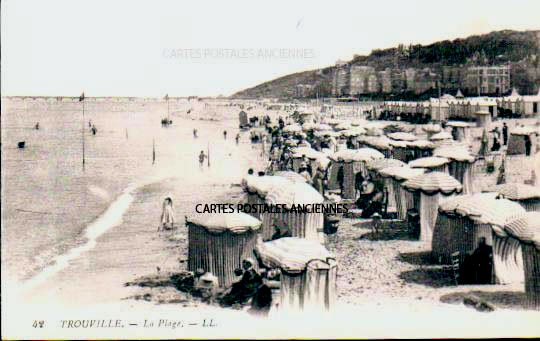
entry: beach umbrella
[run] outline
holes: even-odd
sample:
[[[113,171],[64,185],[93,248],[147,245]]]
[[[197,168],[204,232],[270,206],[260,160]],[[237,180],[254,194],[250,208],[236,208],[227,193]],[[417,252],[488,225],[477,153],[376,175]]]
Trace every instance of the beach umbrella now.
[[[410,133],[402,132],[393,132],[395,133],[390,133],[386,135],[391,139],[399,141],[413,141],[418,140],[418,137],[415,135]]]
[[[421,127],[424,132],[431,133],[437,133],[441,132],[442,129],[440,125],[436,124],[428,124]]]
[[[410,147],[422,149],[431,149],[435,148],[435,144],[427,140],[416,140],[414,141],[407,142],[407,145]]]
[[[355,127],[353,128],[340,131],[340,133],[341,135],[349,137],[358,136],[365,133],[365,129],[359,127]]]
[[[313,129],[317,131],[332,131],[332,127],[330,125],[321,123],[319,124],[315,124]]]
[[[519,183],[507,183],[505,184],[497,185],[493,187],[493,190],[497,192],[507,199],[514,200],[532,199],[536,199],[540,198],[540,188],[535,186]]]
[[[278,267],[281,271],[280,304],[278,309],[288,311],[300,311],[305,310],[310,312],[319,311],[327,311],[335,305],[336,299],[337,267],[335,256],[323,246],[315,242],[299,238],[287,237],[268,242],[259,244],[255,251],[263,264],[269,267]]]
[[[316,131],[314,132],[314,136],[319,137],[336,137],[340,136],[339,132],[331,131],[323,130],[325,131]]]

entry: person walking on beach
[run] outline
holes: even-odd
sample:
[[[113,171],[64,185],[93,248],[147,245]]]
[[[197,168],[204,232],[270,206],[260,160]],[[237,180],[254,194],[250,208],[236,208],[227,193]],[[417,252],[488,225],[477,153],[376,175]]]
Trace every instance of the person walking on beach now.
[[[239,143],[240,135],[241,134],[237,133],[235,139],[237,146]]]
[[[205,155],[204,151],[201,150],[200,154],[199,155],[199,163],[200,169],[202,169],[204,164],[204,161],[207,157],[207,155]]]
[[[508,125],[507,127],[506,122],[503,122],[502,132],[503,138],[503,143],[506,147],[508,140]]]
[[[224,139],[228,138],[227,137],[227,133],[226,129],[223,133]]]
[[[163,230],[168,230],[173,228],[174,227],[174,223],[173,206],[172,200],[170,197],[166,197],[163,203],[163,206],[160,225],[158,227],[158,231]]]
[[[193,129],[193,137],[196,138],[198,137],[197,133],[197,129]]]

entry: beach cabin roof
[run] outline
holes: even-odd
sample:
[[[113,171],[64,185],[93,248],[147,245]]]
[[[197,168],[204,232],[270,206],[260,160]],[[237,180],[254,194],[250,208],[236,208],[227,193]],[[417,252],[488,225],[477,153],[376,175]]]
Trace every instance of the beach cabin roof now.
[[[301,183],[297,182],[284,186],[276,186],[270,189],[270,190],[266,196],[265,201],[270,204],[277,205],[284,205],[289,208],[293,205],[316,204],[323,203],[324,199],[319,192],[307,183]]]
[[[389,142],[390,146],[395,147],[407,148],[408,147],[410,142],[394,140],[390,140]]]
[[[328,269],[335,265],[335,256],[322,245],[318,242],[302,238],[292,237],[286,237],[272,241],[258,244],[255,248],[256,253],[264,264],[269,267],[278,267],[288,273],[300,273],[305,271],[309,263],[313,261],[322,261],[325,266],[318,262],[319,269]],[[330,259],[334,262],[329,262]]]
[[[515,135],[529,135],[538,134],[538,132],[539,132],[537,128],[529,126],[524,126],[522,127],[517,127],[510,130],[510,134]]]
[[[465,216],[481,224],[487,224],[496,225],[494,231],[498,234],[503,236],[506,234],[502,228],[507,220],[513,216],[525,212],[525,209],[518,203],[505,199],[496,199],[493,193],[477,193],[477,194],[457,196],[441,203],[439,207],[439,212],[450,213]]]
[[[351,126],[350,122],[344,121],[342,122],[341,122],[334,127],[335,130],[346,130],[351,128]]]
[[[418,140],[418,137],[415,135],[410,133],[402,132],[393,132],[395,133],[391,133],[387,134],[388,137],[394,140],[403,141],[413,141]]]
[[[504,184],[493,186],[493,191],[497,192],[507,199],[516,200],[533,199],[540,198],[540,188],[535,186],[519,183],[508,183]]]
[[[301,182],[305,183],[307,181],[303,176],[298,173],[291,171],[278,171],[273,174],[273,176],[282,177],[293,182]]]
[[[406,181],[401,185],[410,191],[419,191],[428,195],[432,195],[440,193],[447,195],[455,193],[461,193],[463,187],[459,181],[446,173],[435,171],[416,176]]]
[[[468,128],[473,127],[475,126],[471,124],[466,122],[460,121],[449,121],[445,124],[448,126],[455,127],[459,127]]]
[[[446,146],[440,147],[435,149],[433,153],[434,157],[439,157],[446,158],[451,160],[463,162],[467,162],[471,163],[475,161],[475,156],[471,155],[468,149],[462,146]]]
[[[482,108],[474,113],[476,114],[474,115],[490,115],[489,109],[488,111],[486,108]]]
[[[445,131],[442,131],[442,132],[435,134],[430,137],[430,140],[435,141],[442,140],[453,139],[452,135],[449,133]]]
[[[186,219],[186,223],[198,225],[204,228],[209,232],[216,233],[230,232],[236,234],[244,233],[251,230],[254,231],[259,229],[261,225],[261,221],[247,214],[240,212],[233,212],[235,213],[223,214],[198,214],[190,216]]]
[[[376,159],[383,159],[384,155],[375,149],[371,148],[360,148],[358,149],[344,149],[337,152],[329,156],[330,159],[337,161],[344,161],[348,162],[353,161],[368,161]]]
[[[435,146],[432,142],[425,140],[417,140],[415,141],[407,142],[408,146],[413,148],[426,149],[431,149],[435,148]]]
[[[408,165],[412,168],[426,168],[439,167],[444,165],[450,162],[450,160],[446,158],[442,157],[439,157],[434,156],[430,157],[425,157],[416,159],[409,162]]]
[[[340,136],[340,133],[336,132],[332,130],[328,130],[326,131],[316,131],[314,132],[314,136],[319,137],[325,137],[323,136],[332,137],[336,137]]]
[[[435,133],[441,132],[442,129],[440,125],[436,124],[429,124],[422,126],[422,130],[426,132],[430,132]]]
[[[540,251],[540,212],[524,212],[507,220],[506,224],[504,225],[504,229],[508,234],[521,241],[525,243],[533,244]]]
[[[251,192],[255,192],[262,196],[266,196],[270,189],[275,186],[286,186],[291,183],[287,179],[283,177],[271,176],[248,176],[245,178],[247,189]]]
[[[391,150],[392,148],[393,147],[389,144],[393,141],[391,140],[385,136],[378,136],[374,137],[371,137],[366,143],[369,145],[378,149],[387,150]]]
[[[460,89],[458,89],[455,97],[458,98],[464,98],[464,97]]]
[[[370,170],[377,171],[378,171],[385,168],[392,167],[403,167],[407,165],[403,162],[397,159],[389,158],[382,158],[384,159],[379,159],[368,161],[366,164],[366,168]]]
[[[360,127],[353,127],[353,128],[345,130],[342,130],[340,133],[341,135],[349,137],[352,136],[357,136],[365,133],[365,129]]]
[[[425,169],[421,168],[411,168],[406,165],[405,166],[391,167],[383,168],[378,172],[384,177],[390,177],[400,181],[407,180],[414,178],[425,173]]]

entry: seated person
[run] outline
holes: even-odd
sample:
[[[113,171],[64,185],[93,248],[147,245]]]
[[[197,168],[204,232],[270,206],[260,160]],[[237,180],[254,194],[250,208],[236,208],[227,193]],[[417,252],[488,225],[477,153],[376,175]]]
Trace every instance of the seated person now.
[[[249,301],[254,296],[255,296],[259,288],[263,283],[262,278],[253,267],[254,263],[254,259],[248,258],[242,261],[242,269],[236,269],[234,274],[242,275],[241,279],[233,284],[229,292],[222,298],[221,303],[225,305],[243,304]]]
[[[375,213],[381,213],[383,205],[384,193],[383,187],[381,186],[380,182],[373,181],[369,176],[368,179],[363,183],[362,187],[362,191],[360,197],[356,203],[358,208],[362,209],[361,218],[367,218],[371,217]]]

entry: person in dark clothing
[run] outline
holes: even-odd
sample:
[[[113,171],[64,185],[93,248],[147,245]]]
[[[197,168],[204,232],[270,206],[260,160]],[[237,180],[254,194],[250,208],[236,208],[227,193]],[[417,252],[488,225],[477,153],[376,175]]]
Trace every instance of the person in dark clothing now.
[[[371,217],[375,213],[379,213],[382,211],[383,195],[384,197],[383,189],[379,181],[373,181],[369,176],[363,183],[360,198],[356,202],[358,208],[362,209],[361,218],[367,218]]]
[[[479,241],[478,247],[474,251],[471,257],[475,282],[479,284],[492,284],[493,257],[492,247],[486,244],[486,240],[483,236]]]
[[[508,140],[508,127],[504,121],[502,129],[503,141],[503,143],[506,147]]]
[[[356,197],[357,197],[361,194],[362,190],[362,185],[364,181],[364,176],[363,178],[362,172],[359,172],[355,174],[355,181]]]
[[[348,138],[346,143],[347,149],[354,149],[354,144],[351,138]]]
[[[340,194],[343,195],[344,187],[344,167],[342,166],[340,166],[337,173],[337,181],[339,185],[340,189]]]
[[[532,144],[531,139],[529,135],[525,135],[524,137],[525,143],[525,155],[530,157],[531,151]]]
[[[235,270],[235,274],[241,274],[241,280],[232,284],[231,291],[222,298],[221,303],[225,305],[242,304],[246,303],[248,300],[256,295],[258,290],[263,283],[262,277],[253,268],[254,261],[250,258],[242,260],[242,269]]]

